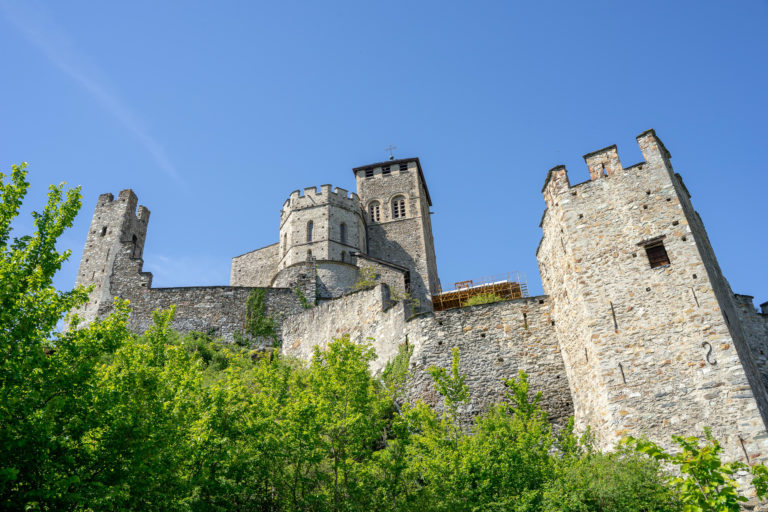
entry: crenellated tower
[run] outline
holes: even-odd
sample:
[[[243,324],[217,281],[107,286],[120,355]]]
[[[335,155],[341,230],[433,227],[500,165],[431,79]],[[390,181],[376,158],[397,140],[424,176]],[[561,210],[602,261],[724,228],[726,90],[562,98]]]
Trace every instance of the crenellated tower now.
[[[421,166],[418,158],[409,158],[371,164],[353,169],[356,179],[358,193],[367,218],[368,255],[395,264],[410,270],[410,294],[419,299],[424,309],[431,309],[431,296],[439,292],[440,284],[438,276],[429,208],[432,204]]]
[[[322,185],[319,192],[315,187],[305,188],[303,193],[295,190],[284,203],[281,212],[280,237],[278,245],[278,255],[277,274],[273,282],[274,286],[292,287],[297,278],[297,271],[306,274],[310,270],[317,275],[317,298],[332,298],[352,289],[358,275],[354,254],[366,251],[365,221],[358,196],[338,187],[334,189],[329,185]]]
[[[88,303],[76,312],[86,323],[95,320],[110,310],[114,296],[115,268],[123,265],[122,261],[129,260],[141,262],[150,212],[144,205],[137,208],[138,199],[132,190],[128,189],[120,191],[117,199],[110,193],[99,196],[88,234],[76,280],[76,286],[93,286]],[[145,282],[144,286],[151,286],[151,282]],[[129,277],[136,278],[135,272]],[[147,274],[149,280],[152,274]]]
[[[615,145],[584,156],[591,180],[572,187],[563,165],[549,171],[543,191],[547,209],[542,220],[543,236],[537,254],[545,292],[553,299],[552,317],[567,370],[578,426],[590,426],[604,448],[626,435],[645,436],[659,442],[670,442],[670,435],[700,434],[705,426],[711,426],[715,437],[722,440],[731,459],[764,459],[768,454],[768,433],[765,428],[766,394],[734,309],[733,295],[721,272],[698,214],[693,210],[687,189],[670,164],[670,154],[652,129],[637,137],[645,161],[623,169]]]

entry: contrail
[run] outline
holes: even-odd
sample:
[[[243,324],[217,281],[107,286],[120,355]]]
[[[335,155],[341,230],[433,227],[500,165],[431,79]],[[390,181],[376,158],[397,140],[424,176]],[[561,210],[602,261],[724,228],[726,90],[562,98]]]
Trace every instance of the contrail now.
[[[78,65],[76,61],[81,61],[73,49],[70,41],[40,6],[30,7],[32,2],[26,2],[12,6],[10,2],[0,1],[0,7],[7,17],[31,43],[38,47],[52,63],[86,89],[97,102],[135,136],[140,143],[152,156],[157,164],[164,172],[177,181],[183,182],[175,167],[171,162],[160,143],[147,132],[131,109],[94,77],[94,73],[86,73],[84,65]]]

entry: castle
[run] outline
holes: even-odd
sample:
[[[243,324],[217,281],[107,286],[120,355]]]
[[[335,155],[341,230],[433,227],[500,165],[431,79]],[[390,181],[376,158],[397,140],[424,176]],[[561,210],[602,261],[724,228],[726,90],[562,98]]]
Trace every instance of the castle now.
[[[425,370],[432,365],[449,366],[452,348],[458,346],[472,399],[461,411],[468,418],[504,396],[503,380],[527,371],[533,391],[542,391],[542,404],[556,423],[573,414],[578,428],[591,427],[599,446],[609,447],[625,434],[641,435],[666,444],[672,435],[696,435],[707,425],[724,445],[726,458],[751,462],[768,460],[768,302],[756,313],[751,297],[734,294],[722,274],[704,228],[681,177],[673,171],[668,151],[652,129],[636,137],[645,161],[623,168],[614,145],[585,156],[590,180],[572,186],[563,165],[550,170],[544,182],[545,211],[540,224],[544,235],[536,252],[546,295],[443,310],[432,306],[441,298],[429,211],[431,200],[420,162],[415,158],[388,161],[354,168],[357,194],[327,185],[293,192],[282,206],[278,242],[233,258],[230,286],[152,288],[152,274],[144,272],[142,256],[149,214],[131,190],[99,196],[75,284],[93,286],[89,302],[77,313],[87,322],[109,314],[114,296],[131,300],[130,328],[140,333],[149,326],[152,310],[176,305],[175,329],[211,332],[230,341],[244,326],[247,299],[254,289],[264,290],[266,311],[276,319],[283,353],[309,359],[314,348],[348,332],[354,341],[372,338],[378,358],[371,367],[378,372],[405,341],[414,347],[407,396],[441,406]],[[374,269],[377,285],[354,291],[361,269]]]

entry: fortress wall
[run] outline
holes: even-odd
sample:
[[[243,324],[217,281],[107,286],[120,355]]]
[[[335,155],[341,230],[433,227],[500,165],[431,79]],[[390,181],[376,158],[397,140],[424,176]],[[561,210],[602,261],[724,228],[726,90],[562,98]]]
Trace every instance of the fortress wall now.
[[[358,253],[356,261],[358,266],[361,270],[367,267],[372,268],[376,273],[380,282],[389,286],[391,291],[401,293],[406,290],[405,276],[406,270],[399,270],[393,266],[387,265],[370,258],[365,255]]]
[[[167,309],[176,304],[176,312],[172,327],[181,333],[193,331],[210,332],[214,335],[223,337],[227,342],[232,342],[234,333],[242,330],[245,320],[247,299],[255,288],[247,287],[212,286],[208,287],[151,288],[143,293],[135,294],[131,299],[132,312],[129,321],[129,327],[133,332],[142,333],[151,325],[151,312],[158,309]],[[266,311],[278,321],[277,332],[279,338],[281,330],[280,325],[287,314],[294,314],[302,309],[296,297],[290,289],[266,289]]]
[[[230,281],[231,286],[269,287],[275,276],[280,258],[279,250],[280,252],[279,242],[271,245],[255,250],[233,258],[232,263]]]
[[[750,350],[752,359],[757,367],[764,385],[768,388],[768,314],[762,313],[758,313],[755,309],[753,303],[753,296],[735,294],[734,297],[734,302],[739,321],[742,325],[748,346]]]
[[[124,243],[115,258],[115,263],[111,277],[111,296],[130,300],[132,310],[129,320],[129,327],[133,332],[142,333],[152,324],[152,312],[158,309],[167,309],[176,304],[176,312],[172,327],[181,333],[192,331],[211,332],[228,342],[232,342],[234,333],[243,329],[246,311],[246,303],[250,293],[259,288],[220,286],[160,288],[151,288],[152,273],[142,272],[143,259],[133,257],[133,246],[128,243]],[[277,332],[279,338],[283,319],[304,310],[298,298],[291,289],[279,288],[266,288],[266,313],[273,316],[278,323]],[[104,316],[110,312],[112,306],[100,310],[100,317]]]
[[[451,369],[452,347],[458,347],[460,351],[460,371],[465,375],[471,398],[470,403],[460,408],[463,423],[469,424],[474,417],[505,398],[505,381],[517,376],[520,369],[528,374],[532,392],[542,391],[542,405],[551,420],[560,425],[574,412],[564,364],[549,313],[549,299],[543,296],[442,311],[413,318],[407,325],[408,341],[415,346],[412,358],[412,375],[407,388],[406,400],[421,399],[432,406],[442,408],[444,402],[435,391],[431,377],[426,370],[432,365]]]
[[[353,290],[355,284],[358,278],[358,267],[352,264],[335,261],[315,261],[317,277],[317,297],[320,299],[328,299],[340,296]]]
[[[387,361],[397,354],[398,344],[405,341],[406,307],[402,301],[392,305],[389,299],[389,288],[385,285],[380,284],[373,288],[353,292],[322,304],[285,319],[282,329],[283,353],[309,361],[316,345],[323,349],[334,339],[349,334],[352,341],[361,342],[373,337],[373,346],[379,358],[370,365],[373,372],[381,372]]]
[[[442,407],[442,402],[436,392],[426,368],[433,365],[450,368],[452,347],[460,348],[460,368],[470,389],[471,402],[460,409],[465,423],[504,398],[504,381],[517,376],[520,369],[529,374],[532,392],[541,391],[543,395],[543,406],[553,420],[560,423],[574,413],[565,370],[549,315],[549,304],[545,296],[424,314],[407,320],[408,310],[402,302],[390,303],[388,286],[379,284],[374,288],[349,294],[288,318],[283,322],[283,353],[306,360],[311,360],[314,345],[324,349],[331,340],[348,333],[353,341],[363,341],[370,337],[378,358],[370,367],[378,374],[397,353],[398,346],[407,341],[415,347],[411,362],[412,375],[407,386],[406,400],[421,399],[433,406]]]

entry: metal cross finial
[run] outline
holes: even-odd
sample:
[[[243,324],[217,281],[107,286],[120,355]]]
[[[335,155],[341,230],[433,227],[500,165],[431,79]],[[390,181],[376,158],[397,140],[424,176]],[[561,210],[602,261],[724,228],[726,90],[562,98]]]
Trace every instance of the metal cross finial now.
[[[389,144],[389,145],[385,150],[389,152],[389,160],[394,160],[393,151],[395,149],[397,149],[397,147],[392,145],[393,144]]]

